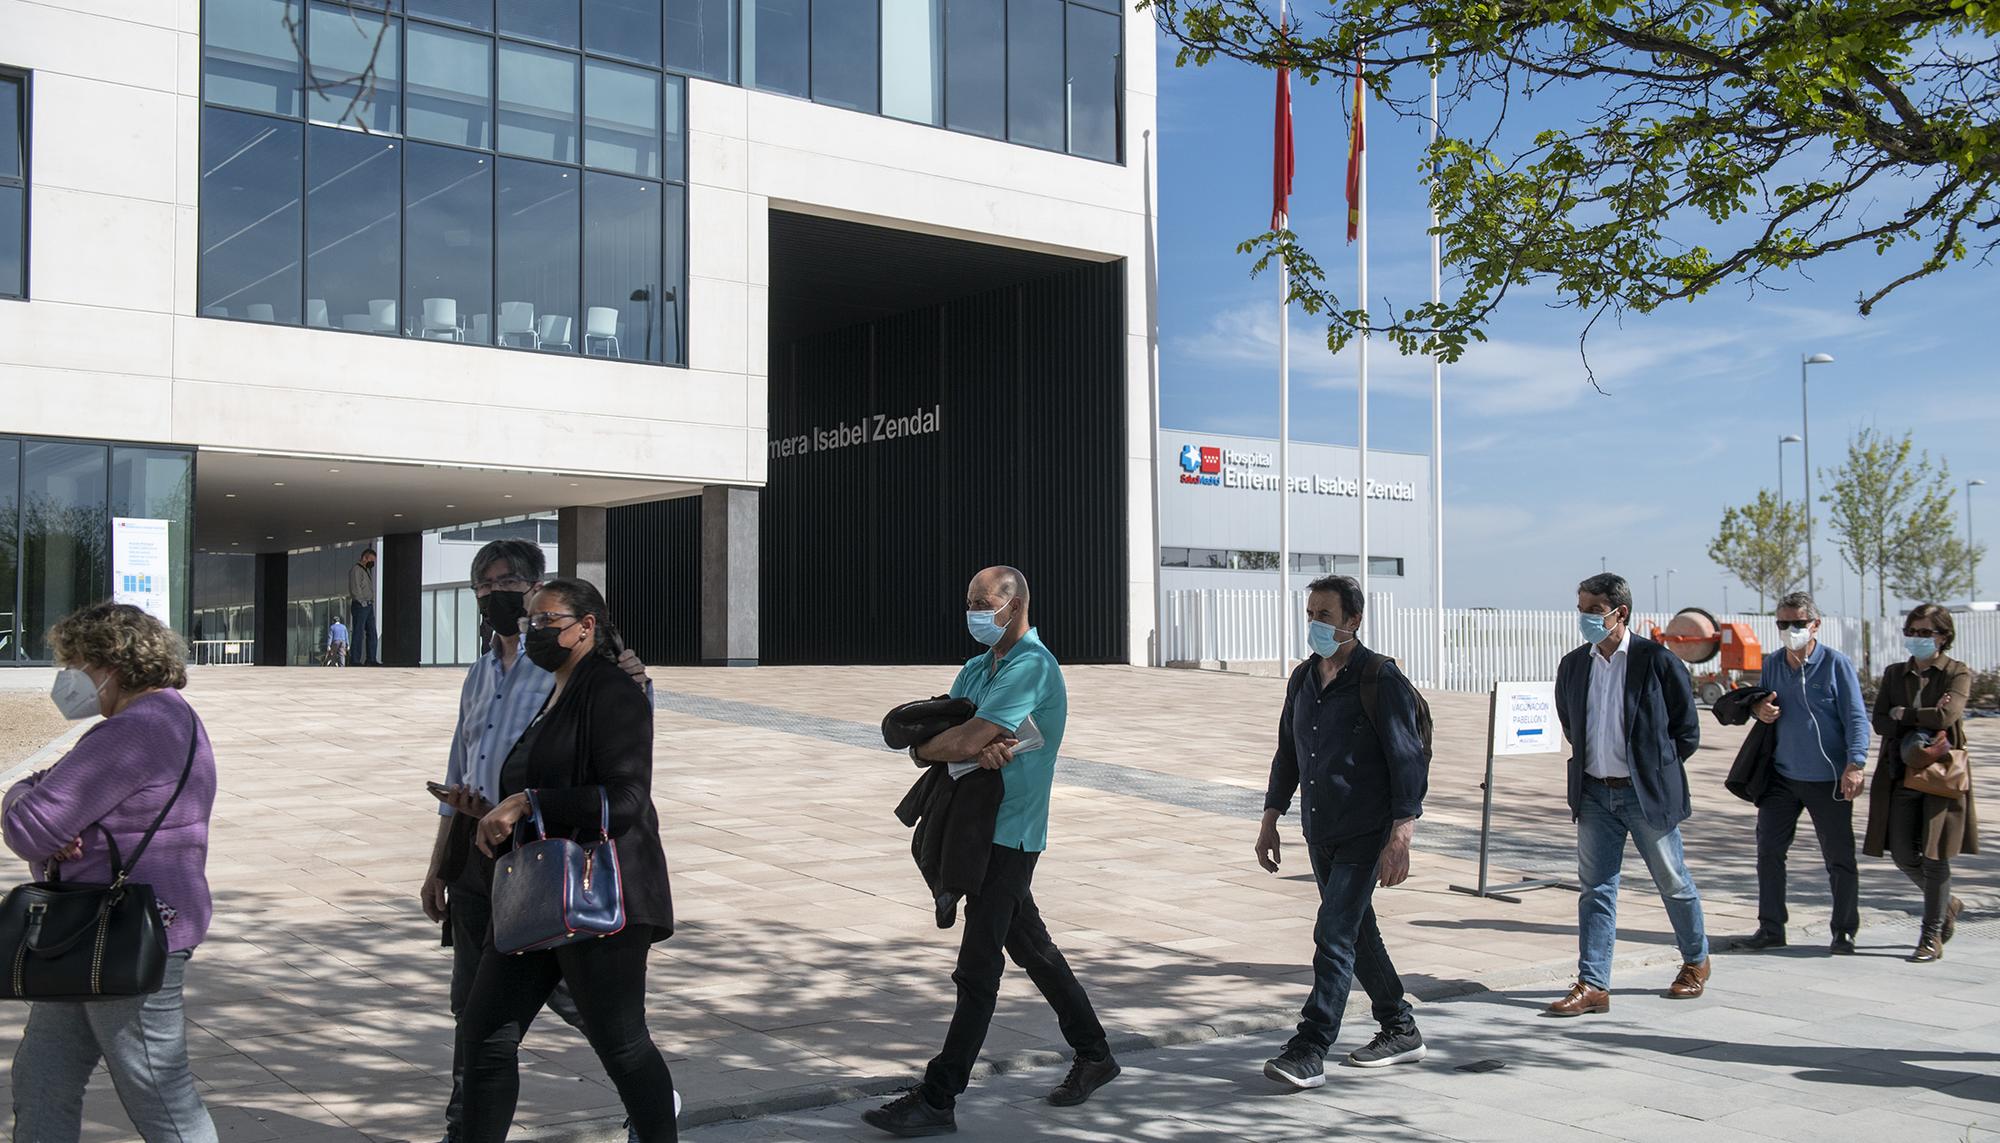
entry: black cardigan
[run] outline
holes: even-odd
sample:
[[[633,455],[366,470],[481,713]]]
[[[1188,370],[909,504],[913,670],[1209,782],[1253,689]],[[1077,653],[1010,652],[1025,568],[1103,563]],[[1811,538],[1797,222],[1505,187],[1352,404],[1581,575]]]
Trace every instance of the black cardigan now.
[[[651,926],[655,942],[673,933],[673,914],[668,870],[652,795],[653,712],[643,690],[617,665],[593,653],[578,663],[554,706],[545,715],[528,759],[527,783],[539,799],[545,824],[553,834],[594,836],[600,822],[600,787],[609,798],[611,827],[621,870],[628,926]]]

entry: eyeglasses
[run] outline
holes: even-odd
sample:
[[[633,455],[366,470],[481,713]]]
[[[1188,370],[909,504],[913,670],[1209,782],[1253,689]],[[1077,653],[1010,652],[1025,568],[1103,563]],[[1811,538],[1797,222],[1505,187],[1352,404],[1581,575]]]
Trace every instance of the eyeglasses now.
[[[1815,620],[1807,619],[1800,619],[1796,620],[1776,620],[1776,627],[1781,630],[1804,630],[1810,627]]]
[[[531,581],[516,575],[510,575],[502,577],[473,580],[471,585],[475,592],[482,595],[494,591],[525,592],[533,586]]]
[[[1919,637],[1934,637],[1939,634],[1938,630],[1931,628],[1912,628],[1906,627],[1903,632],[1904,636]]]
[[[583,617],[572,613],[550,612],[545,611],[528,615],[519,621],[521,631],[546,629],[556,625],[555,621],[561,619],[579,620]]]

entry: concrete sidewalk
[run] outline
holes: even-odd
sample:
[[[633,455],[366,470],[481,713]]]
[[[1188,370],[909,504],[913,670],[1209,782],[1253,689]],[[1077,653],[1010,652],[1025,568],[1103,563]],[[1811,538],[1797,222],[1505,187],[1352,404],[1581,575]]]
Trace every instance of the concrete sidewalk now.
[[[656,788],[681,928],[655,955],[648,1011],[694,1122],[892,1088],[914,1074],[943,1038],[957,932],[938,932],[892,807],[915,774],[905,759],[881,749],[873,726],[890,704],[945,689],[948,668],[765,668],[750,670],[657,670]],[[414,897],[437,822],[422,782],[441,775],[461,674],[451,670],[342,672],[216,667],[197,671],[188,693],[208,722],[222,770],[210,871],[217,893],[217,921],[188,978],[197,1071],[227,1139],[425,1139],[439,1135],[452,1036],[445,1001],[448,959]],[[1050,850],[1038,873],[1037,900],[1115,1035],[1163,1041],[1288,1024],[1307,985],[1314,889],[1295,844],[1279,877],[1258,870],[1250,853],[1283,683],[1237,676],[1093,666],[1069,670],[1073,714],[1055,796]],[[1388,940],[1413,992],[1432,997],[1567,975],[1575,957],[1573,893],[1532,892],[1513,905],[1450,892],[1474,879],[1486,699],[1437,694],[1438,754],[1412,881],[1377,898]],[[1754,927],[1749,811],[1719,789],[1738,734],[1710,726],[1695,765],[1697,814],[1688,848],[1716,936]],[[580,1037],[559,1023],[538,1025],[525,1056],[519,1124],[541,1137],[602,1138],[619,1115],[616,1098]],[[1573,832],[1563,801],[1560,757],[1511,761],[1498,779],[1496,880],[1572,867]],[[1673,972],[1669,927],[1643,878],[1629,878],[1620,952],[1659,966],[1620,974],[1621,986],[1662,989]],[[987,1055],[1003,1059],[1061,1042],[1046,1007],[1016,973],[1005,984]],[[1867,862],[1863,889],[1871,920],[1907,914],[1914,894],[1889,866]],[[1798,850],[1794,940],[1805,940],[1825,893],[1816,857]],[[92,1140],[128,1139],[130,1130],[107,1085],[96,1085],[89,1107]],[[1991,873],[1975,859],[1962,863],[1960,894],[1982,909],[2000,902]],[[11,1055],[12,1025],[0,1028],[0,1054]]]
[[[1817,951],[1721,956],[1707,997],[1678,1003],[1650,995],[1619,996],[1610,1014],[1557,1022],[1536,1013],[1564,985],[1481,993],[1419,1008],[1429,1053],[1425,1061],[1378,1070],[1331,1066],[1323,1088],[1294,1093],[1263,1078],[1260,1065],[1282,1046],[1282,1036],[1234,1037],[1164,1051],[1121,1055],[1124,1073],[1080,1108],[1054,1109],[1043,1097],[1063,1076],[1062,1068],[1024,1070],[978,1083],[958,1104],[959,1139],[967,1143],[1165,1143],[1317,1143],[1328,1138],[1516,1143],[1615,1140],[1655,1143],[1889,1139],[1911,1143],[1959,1143],[2000,1138],[2000,1013],[1990,983],[2000,968],[2000,932],[1991,923],[1964,927],[1937,965],[1908,964],[1900,940],[1886,947],[1864,939],[1857,956],[1836,961]],[[871,1100],[686,1132],[688,1143],[876,1142],[890,1138],[860,1122]],[[1352,1027],[1342,1038],[1342,1052],[1361,1042],[1373,1027]]]

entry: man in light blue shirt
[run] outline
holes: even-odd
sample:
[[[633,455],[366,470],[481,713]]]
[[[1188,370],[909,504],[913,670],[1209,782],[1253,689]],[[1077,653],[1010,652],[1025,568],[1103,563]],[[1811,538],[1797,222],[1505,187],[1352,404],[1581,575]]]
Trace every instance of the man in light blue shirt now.
[[[470,667],[464,682],[443,784],[432,788],[439,801],[440,822],[429,867],[420,894],[425,914],[445,926],[454,955],[449,1002],[455,1020],[465,1006],[490,929],[490,862],[472,850],[469,825],[500,800],[500,773],[507,757],[554,690],[555,676],[535,665],[521,651],[521,620],[526,616],[526,598],[543,578],[546,560],[538,545],[524,540],[497,540],[483,546],[472,560],[471,579],[483,624],[491,633],[487,651]],[[462,1122],[462,1063],[455,1045],[452,1094],[446,1108],[446,1143],[457,1143]],[[580,1018],[567,990],[559,983],[547,1006],[580,1031]],[[645,681],[644,667],[628,649],[619,662],[638,681]]]
[[[1766,656],[1760,685],[1774,692],[1753,709],[1758,720],[1775,726],[1774,771],[1768,791],[1759,801],[1756,832],[1760,927],[1747,944],[1752,948],[1780,947],[1786,943],[1786,859],[1802,811],[1810,815],[1830,881],[1833,902],[1831,952],[1852,954],[1859,923],[1857,858],[1853,826],[1853,800],[1862,788],[1871,732],[1857,672],[1847,657],[1817,641],[1821,617],[1810,594],[1796,591],[1780,599],[1775,615],[1784,648]]]
[[[1089,998],[1049,934],[1031,894],[1031,879],[1046,842],[1053,778],[1068,713],[1066,689],[1058,662],[1028,622],[1029,588],[1023,572],[1002,565],[979,572],[967,589],[965,622],[972,637],[992,649],[969,659],[952,686],[951,697],[973,699],[978,711],[973,718],[915,748],[918,761],[944,764],[970,761],[1001,772],[1004,793],[996,815],[994,841],[981,889],[967,900],[956,971],[957,1003],[942,1050],[929,1064],[922,1085],[891,1103],[863,1114],[864,1121],[894,1136],[926,1136],[956,1131],[954,1101],[965,1089],[994,1013],[1006,955],[1023,968],[1054,1009],[1064,1036],[1076,1053],[1069,1075],[1046,1098],[1057,1107],[1078,1105],[1120,1072]],[[1019,750],[1037,734],[1041,745]]]

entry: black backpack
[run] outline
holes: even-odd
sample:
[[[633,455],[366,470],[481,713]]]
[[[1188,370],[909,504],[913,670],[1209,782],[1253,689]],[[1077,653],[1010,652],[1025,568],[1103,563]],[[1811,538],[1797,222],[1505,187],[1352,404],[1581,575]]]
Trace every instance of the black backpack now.
[[[1386,666],[1395,662],[1392,657],[1377,655],[1366,668],[1360,679],[1360,701],[1366,716],[1379,733],[1379,720],[1377,716],[1381,678]],[[1433,759],[1433,720],[1427,701],[1412,683],[1411,688],[1416,707],[1418,733],[1423,749],[1423,760],[1427,768]]]

